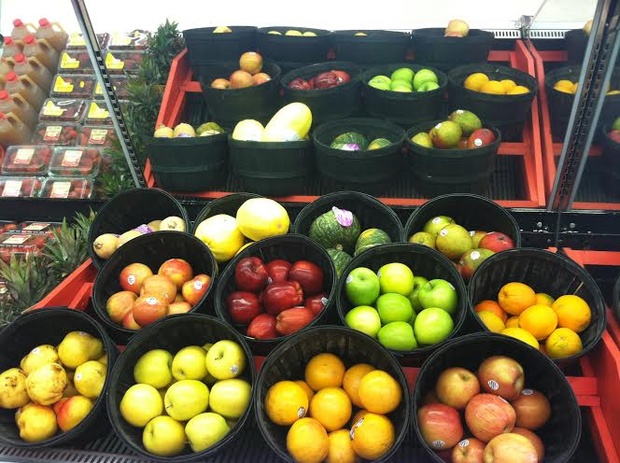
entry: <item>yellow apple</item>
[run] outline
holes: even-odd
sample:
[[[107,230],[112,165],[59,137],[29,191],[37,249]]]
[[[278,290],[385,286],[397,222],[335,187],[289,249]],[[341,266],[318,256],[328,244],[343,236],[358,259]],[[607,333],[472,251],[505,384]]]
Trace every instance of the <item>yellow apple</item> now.
[[[192,345],[185,347],[178,351],[172,360],[172,364],[171,369],[173,377],[178,380],[202,380],[207,374],[207,368],[205,360],[208,352],[199,346]]]
[[[50,406],[46,406],[34,403],[29,403],[18,409],[15,415],[15,420],[19,430],[19,434],[22,439],[27,442],[39,442],[53,437],[56,433],[58,428],[55,414],[53,410]]]
[[[186,437],[183,425],[174,419],[165,415],[152,418],[146,425],[143,432],[143,444],[146,450],[154,455],[168,457],[177,455],[181,453],[185,447]]]
[[[81,395],[77,395],[66,399],[65,398],[56,411],[56,416],[58,425],[62,431],[66,432],[72,429],[80,423],[90,413],[94,406],[93,402],[87,397]]]
[[[152,349],[141,356],[136,363],[133,370],[133,376],[136,383],[141,383],[148,384],[158,389],[168,386],[173,380],[171,368],[173,358],[171,353],[164,349]]]
[[[229,379],[219,381],[212,386],[209,398],[209,405],[210,409],[228,419],[237,419],[243,415],[249,405],[252,394],[252,389],[250,384],[246,381],[242,379]]]
[[[167,414],[178,421],[186,421],[203,412],[207,409],[209,402],[209,389],[207,385],[197,380],[182,380],[172,384],[167,390],[164,396],[164,407]]]
[[[153,418],[162,414],[164,409],[163,406],[163,399],[158,390],[152,386],[145,384],[135,384],[128,389],[124,394],[119,406],[122,417],[130,424],[137,427],[143,427]]]
[[[206,366],[209,373],[218,380],[230,379],[239,376],[243,371],[246,365],[246,357],[245,352],[239,344],[231,340],[221,340],[213,344],[207,353],[206,360]]]
[[[80,394],[93,399],[97,398],[100,395],[104,385],[106,377],[106,366],[95,360],[91,360],[77,367],[73,380],[75,388]]]
[[[208,449],[226,436],[231,429],[225,419],[217,413],[208,412],[199,414],[188,421],[185,427],[185,433],[191,447],[194,452],[199,452]]]

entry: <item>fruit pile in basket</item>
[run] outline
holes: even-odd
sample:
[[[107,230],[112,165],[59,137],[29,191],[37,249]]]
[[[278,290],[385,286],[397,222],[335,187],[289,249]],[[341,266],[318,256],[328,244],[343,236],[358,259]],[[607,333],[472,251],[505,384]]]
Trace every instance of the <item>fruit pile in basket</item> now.
[[[66,432],[76,427],[89,415],[105,384],[107,368],[107,357],[101,340],[87,333],[79,331],[73,331],[66,334],[58,345],[44,344],[35,347],[21,359],[20,364],[8,369],[0,374],[0,408],[15,409],[15,421],[19,431],[20,438],[27,442],[39,442],[51,438],[59,432]]]
[[[499,95],[510,95],[525,94],[530,92],[529,88],[522,85],[518,85],[513,79],[504,79],[500,81],[496,80],[490,80],[487,74],[480,72],[469,74],[463,83],[464,87],[470,90],[483,93]]]
[[[418,426],[426,444],[436,451],[446,452],[452,462],[479,462],[508,461],[533,463],[544,460],[545,447],[542,439],[534,432],[544,426],[551,416],[551,408],[548,398],[539,391],[525,388],[526,380],[522,365],[509,356],[497,355],[484,359],[475,372],[458,366],[448,368],[442,371],[417,414]],[[462,439],[465,435],[473,436]]]
[[[210,84],[210,88],[223,89],[237,89],[249,87],[262,84],[271,80],[271,76],[265,72],[261,72],[263,68],[263,57],[258,53],[253,51],[249,51],[242,54],[239,59],[239,69],[232,72],[228,78],[219,77],[212,80]]]
[[[298,77],[292,80],[288,85],[289,88],[297,90],[318,90],[332,88],[346,83],[350,81],[351,77],[349,73],[340,69],[333,69],[328,71],[322,72],[312,77],[305,79]]]
[[[439,79],[435,72],[430,69],[421,69],[416,72],[412,69],[408,67],[402,67],[393,71],[389,77],[381,74],[372,76],[368,82],[368,85],[379,90],[408,93],[415,92],[424,92],[434,90],[440,88]]]
[[[388,373],[369,364],[359,363],[347,368],[339,357],[330,353],[320,353],[311,358],[305,367],[304,378],[293,378],[276,382],[268,390],[264,400],[263,407],[269,419],[275,424],[289,427],[286,438],[287,449],[293,459],[300,462],[343,461],[376,460],[386,454],[395,443],[395,428],[388,415],[399,407],[404,393],[398,381]]]
[[[204,346],[188,345],[174,354],[164,349],[152,349],[143,354],[136,363],[133,370],[134,383],[125,391],[119,406],[122,418],[134,427],[144,428],[142,442],[146,451],[159,456],[172,456],[183,453],[187,442],[194,452],[200,452],[214,445],[225,437],[250,404],[252,393],[251,383],[240,377],[246,367],[245,350],[233,340],[221,340]]]
[[[501,287],[496,300],[488,300],[478,301],[475,305],[475,310],[479,318],[490,331],[514,337],[540,350],[555,359],[578,354],[584,348],[579,333],[583,332],[591,323],[592,314],[588,303],[582,298],[576,295],[561,295],[556,299],[546,293],[536,293],[532,287],[520,282],[510,282]]]
[[[209,136],[224,133],[224,130],[218,123],[210,121],[200,125],[195,128],[191,125],[187,123],[179,123],[173,128],[162,124],[157,127],[153,134],[153,138],[189,138]]]

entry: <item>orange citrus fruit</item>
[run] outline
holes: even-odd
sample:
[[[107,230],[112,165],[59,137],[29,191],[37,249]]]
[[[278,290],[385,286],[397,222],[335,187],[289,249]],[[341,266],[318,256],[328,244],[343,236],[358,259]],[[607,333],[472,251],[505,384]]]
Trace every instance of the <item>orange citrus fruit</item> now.
[[[499,82],[503,85],[504,91],[506,93],[508,93],[514,89],[517,85],[513,80],[509,79],[504,79]]]
[[[505,327],[504,323],[495,313],[485,310],[476,313],[480,319],[484,324],[488,330],[492,332],[497,333],[501,332]]]
[[[473,307],[476,312],[484,311],[488,311],[492,312],[496,315],[505,323],[509,316],[506,313],[496,301],[487,299],[480,302]]]
[[[308,395],[308,400],[310,401],[314,395],[314,391],[310,388],[306,382],[302,380],[296,380],[294,382],[302,387],[306,393],[307,397]]]
[[[512,337],[521,341],[539,350],[539,343],[533,335],[524,329],[516,327],[514,328],[506,328],[499,333],[501,334]]]
[[[536,304],[545,305],[551,307],[554,301],[553,297],[546,293],[536,293]]]
[[[580,336],[575,332],[567,328],[558,328],[549,335],[545,343],[545,352],[552,358],[559,358],[566,357],[577,354],[582,351],[583,347]]]
[[[491,80],[486,83],[478,90],[483,93],[500,95],[504,95],[505,93],[504,85],[499,81],[495,80]]]
[[[356,463],[361,461],[353,449],[350,437],[350,433],[348,429],[339,429],[341,430],[334,431],[328,434],[329,442],[329,451],[325,463]]]
[[[482,86],[490,80],[487,75],[483,73],[473,73],[466,78],[464,82],[464,87],[470,90],[479,91]]]
[[[345,371],[345,365],[336,355],[329,353],[322,353],[314,356],[307,364],[305,370],[305,381],[312,390],[317,391],[325,387],[341,387]]]
[[[306,417],[298,420],[289,428],[286,439],[287,449],[295,461],[299,463],[321,463],[328,455],[330,446],[328,434],[321,424],[313,418]]]
[[[359,384],[363,376],[371,371],[375,370],[375,367],[369,364],[361,363],[353,366],[346,370],[343,379],[343,388],[347,393],[353,405],[359,407],[363,407],[359,399],[358,390]]]
[[[505,327],[508,328],[518,328],[519,326],[519,317],[520,316],[516,315],[508,318],[505,324]]]
[[[403,392],[399,382],[388,373],[382,370],[373,370],[362,377],[358,389],[359,398],[363,408],[373,413],[380,414],[387,414],[395,410],[401,402]]]
[[[276,383],[269,388],[265,397],[264,402],[265,411],[272,422],[279,425],[287,426],[292,424],[299,419],[305,416],[308,409],[308,396],[301,386],[292,381],[283,380]]]
[[[322,389],[316,393],[310,402],[309,411],[309,416],[318,420],[328,432],[337,430],[343,428],[351,418],[352,408],[351,402],[348,395],[343,389],[334,387],[328,387]]]
[[[565,79],[561,79],[555,83],[553,88],[556,90],[567,93],[573,93],[572,90],[574,84],[572,81]]]
[[[590,324],[592,315],[590,307],[584,299],[576,295],[565,295],[560,297],[552,304],[552,308],[556,313],[558,317],[558,327],[567,328],[579,333],[586,329]]]
[[[504,311],[511,315],[518,315],[527,308],[535,304],[536,300],[535,291],[527,285],[519,282],[511,282],[504,285],[500,290],[498,296],[498,302]]]
[[[508,92],[506,93],[510,95],[522,94],[526,94],[530,92],[530,89],[527,87],[519,85],[518,85]]]
[[[558,322],[558,317],[552,308],[546,305],[541,305],[535,304],[522,312],[519,316],[519,327],[524,329],[533,335],[538,340],[543,340],[556,329]]]
[[[367,413],[357,422],[353,426],[351,430],[352,447],[356,454],[364,459],[371,460],[375,460],[380,458],[387,453],[395,442],[395,431],[392,422],[385,416],[372,413]]]

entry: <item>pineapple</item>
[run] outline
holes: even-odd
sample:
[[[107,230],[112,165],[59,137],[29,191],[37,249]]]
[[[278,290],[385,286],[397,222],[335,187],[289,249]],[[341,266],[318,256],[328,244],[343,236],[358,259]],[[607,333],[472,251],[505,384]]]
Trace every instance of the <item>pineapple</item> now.
[[[52,232],[53,237],[51,241],[46,244],[44,253],[50,261],[49,266],[50,273],[60,282],[71,273],[88,258],[88,231],[94,217],[92,210],[88,217],[78,212],[75,217],[75,223],[70,226],[64,218],[60,228]]]

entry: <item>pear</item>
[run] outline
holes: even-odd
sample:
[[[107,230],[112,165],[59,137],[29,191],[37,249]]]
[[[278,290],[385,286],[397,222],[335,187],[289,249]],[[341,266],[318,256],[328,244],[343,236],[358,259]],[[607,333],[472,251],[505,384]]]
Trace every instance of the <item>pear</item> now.
[[[95,360],[103,355],[103,345],[102,341],[88,333],[80,331],[72,331],[65,336],[58,347],[58,354],[62,364],[71,369],[75,369],[80,365],[90,360]]]
[[[73,382],[74,378],[75,372],[71,370],[66,370],[67,377],[68,381],[68,385],[63,394],[63,398],[66,398],[74,396],[79,395],[79,394],[75,387]]]
[[[108,259],[116,250],[119,245],[119,239],[118,235],[111,233],[105,233],[98,236],[93,242],[93,249],[95,253],[99,257],[103,259]]]
[[[11,409],[22,407],[30,401],[27,391],[26,384],[27,374],[18,368],[12,368],[5,371],[0,374],[0,408]]]
[[[42,405],[50,405],[61,399],[68,384],[67,376],[63,367],[57,363],[48,363],[37,368],[28,375],[26,381],[26,386],[28,395],[32,401]]]
[[[106,377],[106,366],[95,360],[86,362],[76,368],[74,378],[74,385],[77,392],[86,397],[93,399],[98,398],[103,388]]]
[[[147,225],[150,228],[154,231],[158,231],[160,227],[162,220],[157,219],[149,222]]]
[[[58,362],[59,358],[56,348],[52,345],[48,344],[44,344],[34,348],[20,361],[20,367],[25,373],[27,375],[38,367],[44,364]]]
[[[19,430],[20,438],[26,442],[39,442],[51,438],[56,434],[58,427],[55,413],[51,407],[33,403],[29,403],[18,409],[15,415],[15,421]]]
[[[142,235],[143,233],[140,231],[136,229],[132,229],[132,230],[127,231],[119,236],[118,239],[117,244],[117,248],[121,247],[124,244],[132,239]]]

